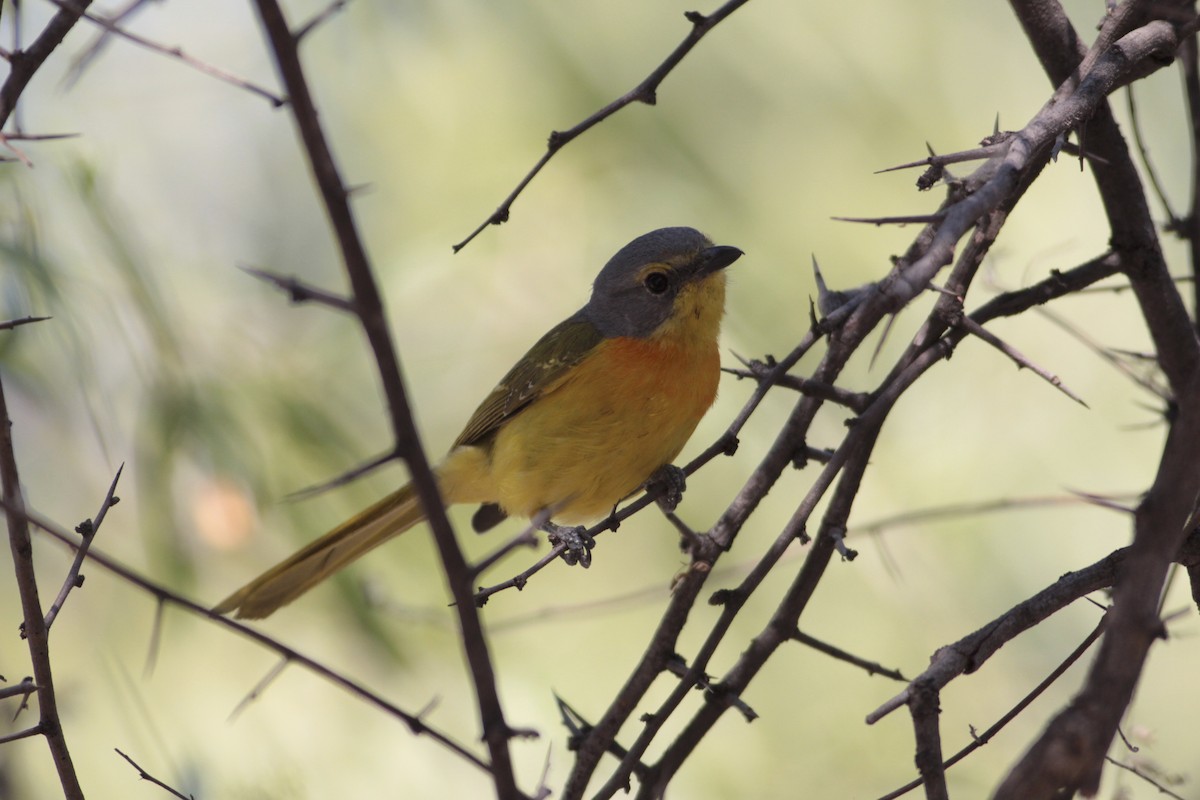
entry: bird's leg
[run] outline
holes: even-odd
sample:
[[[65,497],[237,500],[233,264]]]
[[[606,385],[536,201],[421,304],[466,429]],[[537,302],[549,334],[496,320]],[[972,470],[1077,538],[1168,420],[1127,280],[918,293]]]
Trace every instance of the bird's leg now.
[[[683,469],[671,464],[666,464],[657,469],[645,483],[647,492],[662,486],[662,494],[656,498],[656,503],[665,513],[674,511],[682,499],[686,486],[686,474]]]
[[[549,534],[549,538],[552,544],[562,544],[567,548],[562,555],[563,560],[572,565],[578,564],[584,568],[590,567],[591,561],[591,551],[595,544],[594,538],[587,533],[586,526],[560,526],[547,520],[539,525],[539,528]]]

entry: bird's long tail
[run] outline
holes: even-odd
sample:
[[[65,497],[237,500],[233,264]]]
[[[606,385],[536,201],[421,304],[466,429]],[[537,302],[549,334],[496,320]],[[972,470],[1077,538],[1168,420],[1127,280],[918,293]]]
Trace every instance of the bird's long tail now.
[[[234,612],[238,618],[260,619],[268,616],[376,547],[407,530],[425,517],[420,501],[411,485],[406,485],[335,528],[250,582],[216,606],[213,611],[223,614]]]

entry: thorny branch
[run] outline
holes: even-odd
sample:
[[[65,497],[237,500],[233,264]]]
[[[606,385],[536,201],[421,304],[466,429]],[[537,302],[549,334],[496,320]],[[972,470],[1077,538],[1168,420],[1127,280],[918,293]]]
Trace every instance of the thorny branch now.
[[[47,0],[66,12],[73,12],[112,35],[125,40],[157,54],[180,62],[197,71],[266,99],[273,107],[280,107],[286,103],[285,99],[247,80],[220,68],[189,55],[181,47],[162,45],[147,38],[133,33],[119,26],[115,20],[89,13],[85,10],[91,0]]]
[[[490,767],[497,795],[501,800],[522,797],[517,787],[509,746],[515,732],[505,719],[488,644],[477,609],[472,601],[473,575],[443,508],[437,483],[419,439],[379,290],[349,203],[349,194],[324,134],[299,56],[300,38],[291,30],[276,0],[254,0],[290,101],[290,108],[341,253],[357,315],[373,352],[387,402],[398,455],[405,461],[431,527],[458,618],[462,642],[476,695],[482,733],[491,757]]]
[[[82,800],[84,794],[74,767],[59,714],[54,682],[47,628],[43,615],[34,566],[32,545],[18,473],[12,438],[12,425],[2,385],[0,381],[0,485],[22,614],[22,633],[27,642],[38,701],[39,721],[32,731],[45,737],[57,772],[64,796],[68,800]]]
[[[953,296],[964,296],[977,267],[1008,213],[1050,157],[1055,143],[1094,114],[1110,92],[1132,78],[1162,65],[1162,56],[1173,51],[1177,41],[1172,25],[1151,22],[1135,35],[1113,38],[1114,46],[1096,53],[1075,87],[1061,91],[1022,130],[1015,133],[968,178],[952,183],[950,196],[890,275],[857,297],[854,310],[840,327],[832,329],[829,350],[812,379],[831,385],[848,357],[886,314],[895,312],[925,288],[940,268],[950,261],[960,237],[978,224],[977,239],[970,242],[946,288]],[[811,552],[771,620],[720,682],[725,694],[710,699],[666,750],[658,763],[649,765],[640,796],[658,798],[678,767],[784,638],[781,632],[794,628],[835,549],[833,533],[843,530],[878,429],[896,398],[923,372],[950,352],[963,333],[947,335],[940,306],[876,393],[875,401],[856,421],[845,441],[834,453],[792,519],[739,588],[721,593],[724,610],[676,690],[651,716],[619,768],[595,796],[610,797],[621,788],[666,719],[702,671],[741,607],[794,539],[804,540],[808,517],[839,471],[844,471]],[[700,538],[717,543],[728,543],[802,442],[820,399],[802,397],[771,451],[718,524]],[[563,794],[567,798],[580,797],[595,765],[663,665],[662,650],[654,646],[638,664],[624,690],[581,745],[574,770]],[[692,554],[694,563],[705,567],[684,577],[654,639],[671,646],[678,636],[691,605],[720,550]],[[1115,265],[1112,259],[1099,259],[1076,273],[1089,282],[1110,274]],[[998,302],[985,311],[996,314],[1004,307]],[[1010,297],[1002,302],[1026,302]]]
[[[622,109],[636,102],[653,105],[657,102],[657,91],[662,82],[705,35],[749,0],[729,0],[708,16],[691,10],[684,15],[693,26],[684,40],[637,86],[567,130],[552,132],[548,138],[547,150],[493,213],[464,239],[452,247],[457,253],[490,225],[500,225],[509,219],[511,208],[517,198],[558,151],[587,131]]]
[[[72,590],[82,585],[83,577],[80,571],[88,550],[105,518],[109,509],[120,500],[114,493],[124,467],[123,463],[117,470],[106,496],[95,518],[86,520],[75,529],[82,536],[82,542],[57,597],[46,614],[45,625],[49,631]]]
[[[426,735],[477,768],[490,773],[490,765],[452,738],[433,727],[418,714],[407,712],[365,686],[268,635],[254,628],[218,614],[123,565],[95,548],[90,548],[87,553],[88,560],[124,582],[153,597],[157,603],[176,606],[187,612],[233,632],[280,656],[284,664],[295,664],[402,722],[415,735]],[[75,551],[83,547],[82,542],[49,520],[29,510],[21,510],[20,517]],[[0,504],[7,513],[12,514],[18,509],[6,501]]]

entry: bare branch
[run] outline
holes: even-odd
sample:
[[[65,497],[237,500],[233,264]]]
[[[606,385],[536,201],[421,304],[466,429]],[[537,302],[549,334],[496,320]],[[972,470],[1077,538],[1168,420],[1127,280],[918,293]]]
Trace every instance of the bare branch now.
[[[1120,769],[1124,770],[1136,776],[1147,783],[1154,788],[1161,794],[1165,795],[1173,800],[1188,800],[1181,795],[1173,791],[1163,784],[1141,770],[1136,766],[1125,764],[1109,756],[1105,756],[1105,761]]]
[[[870,398],[866,393],[848,391],[836,386],[792,375],[775,375],[772,379],[775,385],[829,401],[845,407],[860,414],[868,406]],[[741,370],[722,367],[722,371],[740,378],[749,378],[760,381],[772,376],[776,362],[769,356],[765,362],[754,359],[746,360],[734,354],[747,368]]]
[[[1065,673],[1095,642],[1100,636],[1104,628],[1104,617],[1078,646],[1044,679],[996,722],[982,733],[973,735],[972,742],[953,755],[942,764],[942,769],[945,770],[958,763],[971,753],[985,745],[1001,730]],[[919,778],[879,798],[879,800],[893,800],[920,786],[925,781]]]
[[[355,697],[403,722],[414,735],[426,735],[474,766],[486,772],[491,772],[490,766],[453,739],[425,723],[418,715],[406,712],[363,685],[287,645],[251,627],[219,614],[135,572],[95,548],[91,548],[87,556],[88,560],[128,584],[148,594],[160,603],[168,603],[178,607],[217,626],[233,632],[277,654],[288,663],[296,664]],[[59,526],[31,511],[23,510],[21,517],[72,549],[81,548],[81,543]],[[5,499],[0,505],[10,515],[17,510]]]
[[[82,800],[84,795],[74,768],[59,715],[49,648],[48,634],[41,606],[33,560],[32,545],[12,440],[12,422],[9,416],[2,381],[0,381],[0,483],[17,588],[20,597],[23,617],[22,635],[27,641],[38,698],[39,718],[38,731],[45,736],[66,800]]]
[[[328,5],[299,27],[294,35],[298,43],[319,27],[345,8],[350,0],[331,0]]]
[[[49,320],[52,317],[44,316],[27,316],[22,318],[0,322],[0,330],[11,330],[23,325]]]
[[[46,731],[43,725],[39,723],[40,724],[5,735],[0,736],[0,745],[6,744],[28,738],[44,735]]]
[[[513,202],[557,152],[580,135],[625,107],[637,102],[653,105],[657,102],[657,89],[662,82],[704,36],[727,17],[749,0],[729,0],[712,13],[706,16],[694,11],[684,14],[693,27],[675,50],[636,87],[565,131],[555,131],[550,134],[546,152],[491,215],[464,239],[453,246],[454,253],[460,251],[488,226],[502,224],[508,220]]]
[[[45,627],[49,630],[72,589],[82,585],[83,581],[80,571],[88,550],[105,518],[109,508],[118,503],[120,499],[114,494],[124,466],[123,462],[117,470],[106,496],[94,519],[86,520],[75,529],[81,535],[82,541],[58,595],[45,616]]]
[[[327,491],[350,483],[384,465],[402,456],[394,449],[368,460],[327,481],[300,489],[288,495],[289,499],[296,500],[308,498]]]
[[[1062,383],[1060,378],[1035,364],[1013,347],[1009,345],[967,316],[960,316],[955,319],[955,325],[982,340],[1006,355],[1020,368],[1028,368],[1055,388],[1077,403],[1088,409],[1088,404]]]
[[[73,61],[68,71],[65,81],[67,86],[73,85],[81,75],[84,70],[99,54],[112,37],[110,32],[102,30],[95,37],[89,46],[80,53]],[[127,0],[126,5],[108,15],[108,20],[116,25],[123,22],[145,7],[150,2],[154,2],[158,0]]]
[[[907,683],[908,679],[903,676],[900,671],[884,667],[878,663],[861,658],[820,640],[797,629],[792,634],[792,638],[796,641],[834,658],[856,666],[866,671],[868,675],[872,676],[877,674],[894,680]]]
[[[119,749],[114,748],[115,752],[128,762],[132,767],[138,771],[139,778],[149,782],[163,789],[173,796],[185,800],[194,800],[194,796],[190,795],[185,795],[164,782],[155,777],[142,768],[136,761]]]
[[[837,221],[867,224],[876,226],[891,225],[897,225],[902,226],[910,224],[933,224],[943,222],[946,217],[942,214],[917,214],[913,215],[874,217],[861,217],[835,216],[830,219]]]
[[[283,672],[290,662],[289,658],[283,657],[252,688],[233,709],[229,716],[229,721],[236,719],[252,703],[262,696],[265,692]],[[418,719],[421,714],[417,714]]]
[[[21,695],[26,697],[37,690],[37,686],[30,677],[26,677],[19,683],[9,687],[0,688],[0,699]]]
[[[910,684],[921,681],[942,689],[958,676],[976,671],[1003,645],[1078,599],[1112,585],[1118,570],[1125,562],[1129,548],[1123,548],[1080,570],[1065,574],[1054,583],[958,641],[938,649],[931,658],[930,666]],[[873,724],[910,701],[911,689],[906,689],[866,716],[867,724]]]
[[[114,21],[86,12],[85,8],[91,4],[91,0],[49,0],[63,12],[74,13],[105,30],[109,34],[114,35],[155,53],[166,56],[202,73],[266,99],[275,108],[285,105],[286,100],[274,93],[247,80],[187,54],[181,47],[162,45],[121,28]]]
[[[335,309],[353,314],[357,313],[353,301],[341,296],[309,285],[294,277],[283,276],[269,271],[242,265],[240,269],[249,274],[273,285],[287,292],[291,301],[296,304],[308,302],[315,302]]]
[[[33,43],[27,48],[11,54],[9,58],[10,72],[0,89],[0,128],[4,127],[16,109],[18,100],[33,76],[74,26],[80,17],[83,9],[90,5],[91,0],[75,0],[74,9],[62,8],[54,15]]]

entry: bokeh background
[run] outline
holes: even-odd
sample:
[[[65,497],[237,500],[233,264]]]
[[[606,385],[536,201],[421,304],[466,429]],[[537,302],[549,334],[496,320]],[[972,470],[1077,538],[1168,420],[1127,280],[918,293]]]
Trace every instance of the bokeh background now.
[[[512,220],[453,255],[450,248],[488,215],[540,154],[549,130],[566,128],[640,81],[686,33],[685,4],[356,0],[304,42],[305,64],[382,286],[420,429],[435,458],[500,375],[542,331],[583,304],[597,267],[632,236],[663,225],[691,224],[748,253],[732,272],[723,348],[748,356],[784,355],[807,328],[813,254],[836,287],[880,278],[917,228],[873,228],[831,218],[927,212],[940,196],[915,192],[915,173],[873,174],[887,166],[974,144],[994,127],[1020,128],[1051,90],[1006,4],[932,0],[844,5],[755,0],[719,26],[661,86],[657,107],[631,106],[560,153],[515,204]],[[119,463],[126,463],[120,497],[95,546],[185,595],[209,604],[407,477],[400,465],[301,503],[287,498],[386,449],[389,433],[369,351],[351,320],[319,307],[297,307],[236,267],[261,266],[340,291],[346,284],[286,110],[124,41],[109,41],[81,71],[71,65],[98,33],[80,24],[23,97],[19,121],[31,133],[80,133],[74,140],[21,144],[37,166],[0,169],[0,318],[47,314],[54,320],[0,335],[0,358],[25,488],[31,507],[69,527],[94,514]],[[1009,510],[867,529],[898,513],[956,503],[1067,497],[1070,490],[1131,496],[1149,486],[1162,437],[1156,402],[1045,315],[1029,314],[994,329],[1086,398],[1086,411],[978,342],[969,342],[907,395],[887,425],[855,513],[857,561],[834,564],[803,620],[804,631],[914,676],[937,647],[959,638],[1056,579],[1128,542],[1128,518],[1076,502],[1017,503]],[[154,600],[92,567],[51,635],[63,724],[89,798],[160,797],[112,749],[197,798],[484,797],[484,776],[397,722],[296,668],[288,668],[256,702],[233,714],[276,658],[214,626],[169,609],[154,648]],[[532,788],[548,758],[550,786],[558,786],[571,764],[553,693],[594,720],[640,654],[683,559],[668,523],[651,511],[605,539],[589,572],[557,565],[484,608],[510,720],[543,736],[513,745],[524,786]],[[902,687],[795,645],[778,653],[744,697],[762,716],[751,725],[728,713],[679,777],[672,797],[688,798],[876,797],[913,777],[911,727],[904,711],[868,728],[862,718]],[[471,697],[432,546],[424,530],[406,535],[261,627],[392,699],[468,743],[478,735]],[[1068,157],[1049,167],[1011,218],[967,307],[1102,253],[1107,238],[1090,176]],[[1197,798],[1195,609],[1170,623],[1171,639],[1156,646],[1124,731],[1139,752],[1113,752]],[[1050,671],[1098,621],[1098,609],[1082,601],[1027,634],[942,695],[943,743],[949,754],[992,723]],[[150,3],[131,29],[265,86],[277,85],[257,21],[244,1]],[[764,453],[795,398],[776,391],[743,431],[741,450],[695,476],[680,515],[695,527],[708,527]],[[1183,207],[1190,159],[1178,72],[1165,70],[1137,88],[1141,122],[1167,192]],[[1082,678],[1078,666],[982,750],[948,773],[954,797],[983,797]],[[1144,351],[1148,341],[1129,293],[1097,292],[1059,302],[1051,310],[1102,346]],[[814,472],[786,474],[709,584],[730,586],[792,512]],[[43,740],[0,746],[0,795],[22,800],[57,796],[57,784]],[[740,616],[711,667],[726,668],[764,622],[804,551],[798,545]],[[0,568],[0,672],[12,683],[28,671],[11,571]],[[923,318],[915,308],[902,313],[874,368],[865,349],[846,372],[844,386],[869,391]],[[697,453],[720,433],[753,388],[726,375],[719,400],[684,455]],[[41,537],[35,546],[43,595],[54,595],[71,555]],[[1149,799],[1158,790],[1110,768],[1102,796]],[[1091,37],[1105,7],[1099,0],[1066,3],[1083,35]],[[825,409],[810,445],[837,445],[846,413]],[[689,658],[716,612],[700,606],[681,644]],[[474,538],[463,508],[453,514],[469,552],[482,554],[504,537]],[[51,13],[51,4],[25,0],[25,37]],[[517,552],[487,577],[498,582],[534,558]],[[326,5],[298,0],[286,6],[296,24]],[[8,700],[0,734],[30,724]],[[1181,582],[1166,597],[1168,612],[1191,607]],[[1180,246],[1167,244],[1175,272],[1188,269]],[[13,17],[6,3],[0,37],[11,43]]]

